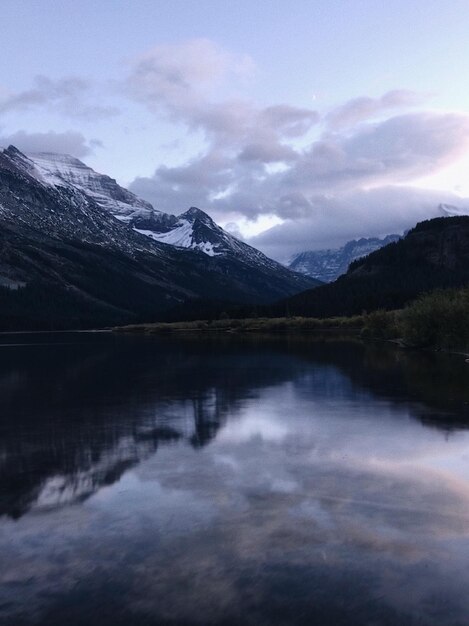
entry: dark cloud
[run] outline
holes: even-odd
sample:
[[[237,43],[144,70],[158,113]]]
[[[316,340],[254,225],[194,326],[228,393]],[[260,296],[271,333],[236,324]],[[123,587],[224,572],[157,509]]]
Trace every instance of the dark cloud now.
[[[290,146],[279,144],[280,143],[254,143],[248,144],[243,148],[238,157],[240,160],[249,161],[258,161],[262,163],[287,162],[294,160],[299,156]]]
[[[79,158],[92,153],[94,148],[102,144],[97,140],[88,141],[81,133],[73,131],[61,132],[48,131],[48,132],[29,133],[22,130],[12,134],[6,135],[0,135],[0,145],[5,147],[11,144],[15,146],[20,150],[26,153],[31,152],[53,152],[69,154]]]

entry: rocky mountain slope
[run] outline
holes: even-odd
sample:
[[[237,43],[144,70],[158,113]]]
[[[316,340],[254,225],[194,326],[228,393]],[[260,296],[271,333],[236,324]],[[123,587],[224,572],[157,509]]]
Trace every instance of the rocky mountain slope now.
[[[294,255],[287,266],[294,271],[301,273],[326,283],[333,282],[341,275],[346,273],[349,267],[352,262],[369,254],[399,239],[400,235],[389,235],[381,239],[379,238],[364,238],[350,241],[342,247],[338,249],[329,249],[313,251],[305,251],[298,254]]]
[[[293,279],[292,274],[287,274],[282,265],[270,259],[254,248],[237,239],[217,225],[206,213],[194,206],[177,216],[158,211],[149,203],[139,198],[108,176],[99,174],[79,160],[68,155],[49,153],[34,153],[28,155],[28,159],[33,162],[35,168],[40,174],[41,180],[56,188],[65,186],[80,190],[113,216],[154,241],[182,248],[196,250],[212,257],[228,257],[239,260],[246,264],[263,268]]]
[[[271,309],[271,314],[291,314],[322,317],[326,316],[358,314],[365,311],[400,308],[420,294],[438,288],[459,287],[469,285],[469,216],[437,218],[420,223],[403,238],[382,248],[363,258],[352,263],[347,273],[333,283],[299,294],[281,302]]]
[[[303,282],[299,276],[285,271],[283,266],[267,257],[258,250],[239,240],[221,228],[203,210],[193,207],[178,216],[171,215],[157,210],[149,203],[139,198],[119,185],[114,179],[96,172],[77,159],[68,155],[49,153],[36,153],[29,156],[45,181],[55,187],[70,186],[81,191],[116,218],[132,227],[137,232],[146,236],[155,241],[181,248],[196,250],[212,257],[217,256],[239,261],[254,268],[262,268],[288,280]],[[319,284],[313,280],[311,284]]]
[[[0,328],[40,327],[79,327],[152,318],[156,313],[191,299],[216,297],[231,302],[264,302],[299,291],[314,283],[270,260],[261,266],[248,257],[223,254],[211,257],[198,251],[161,243],[136,231],[134,225],[142,226],[166,218],[146,203],[117,185],[113,180],[94,173],[78,162],[73,172],[55,159],[56,169],[52,172],[37,155],[34,161],[11,146],[0,153],[0,283]]]

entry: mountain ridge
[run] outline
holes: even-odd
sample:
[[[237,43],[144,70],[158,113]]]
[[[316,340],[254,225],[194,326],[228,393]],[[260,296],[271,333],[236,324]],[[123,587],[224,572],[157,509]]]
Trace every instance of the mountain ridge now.
[[[325,249],[314,251],[305,251],[295,254],[286,265],[291,269],[312,277],[327,283],[333,282],[341,275],[346,273],[349,267],[352,262],[369,254],[382,247],[399,239],[400,235],[392,234],[382,238],[374,237],[368,238],[364,237],[349,241],[340,248],[332,249]]]
[[[234,255],[210,257],[196,250],[180,248],[155,241],[135,230],[129,223],[112,215],[109,209],[96,201],[96,196],[60,178],[52,181],[27,156],[12,146],[0,153],[0,283],[3,287],[0,300],[0,326],[4,321],[4,327],[35,326],[34,315],[42,310],[40,327],[48,324],[54,327],[82,327],[152,318],[157,312],[195,298],[210,298],[215,293],[225,300],[245,302],[265,302],[303,289],[312,282],[284,268],[278,274],[265,266],[258,267],[246,258]],[[17,288],[15,295],[9,287]]]
[[[57,188],[65,184],[78,189],[91,197],[100,206],[116,218],[124,222],[140,234],[144,235],[156,242],[199,251],[209,256],[218,256],[223,255],[241,259],[245,262],[260,265],[280,275],[286,276],[283,265],[269,258],[261,252],[222,229],[207,213],[194,206],[176,216],[155,209],[152,205],[121,186],[109,176],[97,173],[78,159],[69,155],[50,153],[32,153],[28,157],[38,169],[44,179]]]
[[[469,284],[469,216],[439,217],[418,223],[405,237],[389,244],[352,263],[347,273],[341,276],[334,282],[287,298],[268,310],[274,315],[284,315],[286,310],[290,315],[303,315],[313,317],[324,317],[360,314],[364,311],[401,308],[421,294],[439,288],[462,287]]]

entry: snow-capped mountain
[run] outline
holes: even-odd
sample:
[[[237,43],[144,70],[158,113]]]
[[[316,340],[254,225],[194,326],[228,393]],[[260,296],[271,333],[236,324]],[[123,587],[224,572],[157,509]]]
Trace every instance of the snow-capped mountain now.
[[[199,251],[211,257],[219,256],[235,258],[247,265],[262,266],[283,275],[284,269],[282,265],[270,259],[253,247],[240,241],[217,225],[206,213],[196,207],[192,207],[177,217],[157,210],[148,202],[141,199],[131,192],[118,185],[114,179],[98,173],[77,159],[68,155],[49,153],[30,154],[28,158],[32,161],[44,180],[55,187],[70,186],[83,192],[105,210],[121,221],[126,223],[139,233],[157,242],[178,247]]]
[[[223,253],[235,246],[233,236],[228,245],[220,245],[222,241],[230,236],[214,223],[209,216],[197,209],[193,208],[178,216],[167,214],[156,209],[149,203],[121,186],[113,179],[108,176],[98,173],[78,159],[69,155],[42,152],[28,154],[28,160],[33,162],[36,173],[42,181],[57,188],[66,186],[80,190],[93,200],[101,207],[142,234],[162,243],[198,250],[210,256]],[[217,231],[214,239],[212,231]]]
[[[217,225],[206,213],[195,207],[191,207],[188,211],[181,214],[173,219],[172,223],[161,224],[160,228],[146,229],[136,229],[141,233],[146,235],[157,241],[179,247],[199,250],[210,256],[214,256],[232,251],[236,240]]]
[[[342,247],[338,249],[330,249],[314,251],[304,251],[294,256],[289,262],[288,267],[293,270],[327,283],[335,280],[341,275],[346,273],[351,263],[356,260],[363,257],[388,244],[400,239],[400,235],[389,235],[383,238],[364,238],[350,241]]]
[[[217,225],[206,213],[196,207],[192,207],[178,216],[170,215],[155,209],[152,205],[121,186],[113,179],[108,176],[97,173],[78,159],[68,155],[49,153],[34,153],[28,155],[27,160],[33,163],[36,174],[46,183],[56,188],[69,187],[79,190],[119,220],[124,222],[141,234],[145,235],[154,241],[182,248],[197,250],[209,256],[237,256],[245,261],[267,266],[280,271],[281,266],[252,247],[240,241]]]
[[[116,218],[136,229],[150,229],[154,227],[158,229],[169,227],[176,221],[175,217],[155,209],[152,205],[121,186],[111,177],[98,173],[78,159],[69,155],[45,152],[27,154],[27,158],[33,162],[36,171],[45,183],[55,187],[71,187],[81,191]]]
[[[92,198],[96,203],[119,219],[126,222],[141,218],[146,219],[152,218],[155,211],[151,204],[139,198],[129,191],[123,188],[113,179],[108,176],[97,173],[78,159],[68,155],[45,152],[28,154],[28,158],[34,163],[35,168],[45,183],[55,187],[62,187],[68,185],[80,190]]]
[[[199,299],[252,303],[268,302],[313,286],[314,281],[286,269],[245,244],[233,243],[230,253],[207,255],[198,250],[164,244],[137,231],[157,227],[168,232],[179,218],[160,213],[109,178],[95,173],[70,157],[30,158],[11,146],[0,153],[0,286],[18,290],[18,296],[5,294],[0,309],[0,322],[6,327],[37,327],[39,317],[43,326],[75,327],[153,318],[159,312],[167,310],[188,300]],[[198,221],[209,220],[215,233],[218,227],[201,211],[194,223],[194,238],[199,229]],[[222,250],[212,241],[214,253]]]
[[[144,234],[159,242],[173,245],[177,247],[199,250],[212,257],[232,257],[243,259],[244,262],[258,266],[263,266],[272,270],[279,272],[283,266],[269,258],[257,249],[241,241],[220,227],[203,211],[194,206],[190,209],[176,217],[171,225],[161,223],[154,226],[153,230],[145,230],[135,229],[140,233]]]

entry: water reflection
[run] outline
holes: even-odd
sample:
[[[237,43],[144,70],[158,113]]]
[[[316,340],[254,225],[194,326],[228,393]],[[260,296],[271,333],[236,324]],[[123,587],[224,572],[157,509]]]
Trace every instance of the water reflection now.
[[[469,546],[469,368],[460,357],[403,352],[389,345],[299,338],[146,338],[97,335],[34,336],[35,345],[0,346],[0,622],[15,624],[325,624],[468,624]]]

